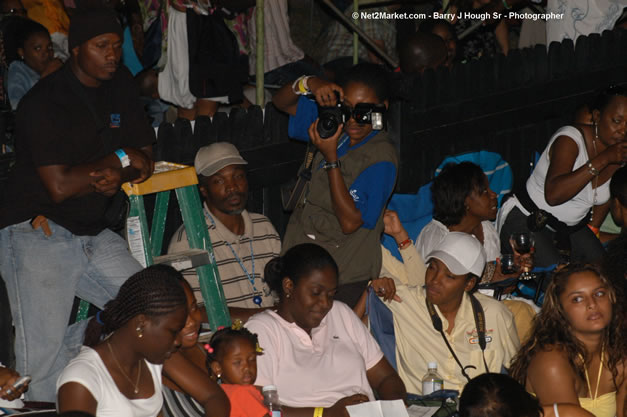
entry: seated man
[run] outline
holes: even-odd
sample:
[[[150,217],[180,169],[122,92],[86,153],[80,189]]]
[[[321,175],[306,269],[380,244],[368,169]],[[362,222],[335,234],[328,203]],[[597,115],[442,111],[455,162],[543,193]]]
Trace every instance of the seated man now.
[[[194,164],[198,175],[200,193],[204,201],[204,213],[227,303],[232,319],[238,318],[244,321],[264,307],[274,307],[274,299],[268,286],[263,278],[263,274],[266,263],[279,255],[281,248],[281,241],[274,227],[268,218],[260,214],[247,212],[245,208],[248,200],[248,183],[244,167],[247,163],[241,156],[234,145],[224,142],[218,142],[202,148],[197,153]],[[174,235],[169,246],[168,253],[179,252],[190,249],[184,225]],[[183,272],[186,279],[191,285],[198,302],[204,304],[195,268]]]
[[[404,260],[403,264],[384,250],[382,275],[391,276],[396,281],[398,295],[403,302],[393,301],[387,304],[393,313],[398,371],[409,392],[422,394],[421,378],[427,373],[427,362],[438,362],[438,373],[444,378],[444,389],[461,390],[470,378],[486,372],[501,372],[502,368],[507,366],[520,345],[512,315],[502,303],[481,294],[472,294],[485,265],[485,252],[480,242],[472,236],[461,232],[450,232],[427,257],[427,268],[425,273],[422,260],[414,245],[407,245],[400,251]],[[482,352],[480,330],[485,330],[485,351]]]
[[[16,371],[33,377],[27,396],[29,400],[54,401],[56,380],[60,372],[81,347],[86,321],[67,327],[75,295],[101,308],[116,295],[121,284],[142,267],[129,251],[126,241],[108,228],[121,216],[123,199],[115,198],[123,182],[141,183],[153,173],[152,146],[155,136],[144,114],[130,72],[120,67],[122,30],[115,14],[108,10],[90,9],[74,13],[69,36],[71,58],[61,69],[39,81],[22,99],[16,115],[16,163],[7,182],[0,207],[0,274],[6,285],[15,327]]]

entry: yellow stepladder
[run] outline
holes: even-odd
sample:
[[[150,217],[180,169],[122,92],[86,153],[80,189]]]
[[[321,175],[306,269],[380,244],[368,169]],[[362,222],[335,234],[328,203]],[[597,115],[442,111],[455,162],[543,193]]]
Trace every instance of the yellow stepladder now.
[[[145,267],[157,263],[167,263],[180,270],[195,267],[197,273],[210,327],[214,330],[220,326],[230,326],[231,322],[207,226],[205,220],[197,188],[198,180],[194,167],[166,162],[156,162],[154,175],[141,184],[124,183],[122,187],[129,197],[130,209],[127,221],[127,239],[132,255]],[[173,189],[176,193],[187,235],[190,250],[182,253],[159,256],[161,251],[170,194]],[[143,196],[157,193],[151,229],[148,225]],[[81,301],[76,321],[86,318],[89,303]]]

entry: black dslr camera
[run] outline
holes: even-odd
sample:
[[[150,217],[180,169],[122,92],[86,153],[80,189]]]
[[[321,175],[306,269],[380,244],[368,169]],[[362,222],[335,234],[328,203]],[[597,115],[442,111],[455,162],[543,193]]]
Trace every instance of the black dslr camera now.
[[[336,91],[337,104],[334,106],[318,106],[319,121],[317,127],[317,132],[322,139],[326,139],[334,135],[340,124],[343,124],[352,117],[358,124],[372,124],[373,130],[382,130],[384,125],[383,116],[386,109],[383,104],[359,103],[353,108],[352,108],[339,101],[339,95]]]
[[[336,91],[336,106],[318,106],[318,119],[317,132],[322,139],[326,139],[334,135],[340,124],[345,123],[350,117],[350,109],[339,100],[339,95]]]

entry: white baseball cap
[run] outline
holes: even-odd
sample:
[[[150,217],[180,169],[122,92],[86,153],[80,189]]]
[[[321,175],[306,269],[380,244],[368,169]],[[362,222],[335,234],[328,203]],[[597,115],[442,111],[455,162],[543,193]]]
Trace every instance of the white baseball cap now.
[[[242,158],[238,150],[233,144],[226,142],[217,142],[199,149],[195,157],[194,165],[197,174],[198,174],[208,177],[216,173],[225,167],[231,165],[246,165],[247,161]]]
[[[426,261],[435,258],[440,260],[446,265],[450,272],[456,275],[463,275],[471,273],[478,277],[481,277],[486,263],[486,254],[482,244],[472,235],[461,232],[450,232],[444,238],[427,256]]]

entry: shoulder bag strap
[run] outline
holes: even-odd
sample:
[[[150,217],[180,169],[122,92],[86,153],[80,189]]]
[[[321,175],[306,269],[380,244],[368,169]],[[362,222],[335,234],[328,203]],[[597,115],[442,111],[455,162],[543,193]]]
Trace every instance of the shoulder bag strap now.
[[[308,142],[307,149],[305,157],[304,164],[297,177],[297,181],[288,198],[283,204],[285,210],[289,212],[293,211],[302,200],[305,189],[312,177],[312,166],[314,157],[317,151],[314,145]]]
[[[448,349],[457,363],[460,369],[463,376],[469,381],[471,379],[467,373],[466,374],[466,369],[476,369],[476,366],[470,365],[464,367],[459,359],[450,345],[446,336],[444,333],[441,319],[438,315],[432,303],[431,304],[425,296],[425,302],[431,318],[432,323],[437,332],[439,331]]]

